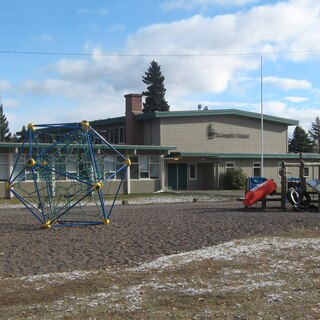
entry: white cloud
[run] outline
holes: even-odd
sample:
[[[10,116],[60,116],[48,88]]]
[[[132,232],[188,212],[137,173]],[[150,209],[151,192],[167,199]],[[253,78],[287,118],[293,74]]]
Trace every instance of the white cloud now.
[[[286,97],[283,99],[293,103],[299,103],[304,102],[310,99],[305,97],[301,97],[289,96],[291,97]]]
[[[204,9],[208,7],[219,5],[219,6],[230,7],[238,7],[259,2],[261,0],[167,0],[160,6],[165,10],[177,10],[175,9],[191,10],[196,8],[200,8]]]
[[[286,103],[279,101],[268,101],[264,103],[264,113],[284,118],[294,119],[299,121],[299,126],[303,127],[307,131],[311,126],[311,124],[319,113],[319,107],[310,106],[307,104],[301,107],[300,106],[292,105],[288,106]],[[294,127],[290,127],[290,134],[293,131]],[[255,111],[259,112],[259,108]]]
[[[285,90],[304,89],[310,89],[312,88],[312,84],[308,81],[304,79],[300,80],[286,78],[272,77],[263,77],[263,82]]]

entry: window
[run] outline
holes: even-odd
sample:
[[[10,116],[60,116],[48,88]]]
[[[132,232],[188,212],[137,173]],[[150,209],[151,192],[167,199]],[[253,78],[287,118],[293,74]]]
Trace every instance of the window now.
[[[66,180],[66,176],[64,174],[66,170],[66,162],[65,157],[61,156],[57,158],[55,162],[55,179],[58,180]]]
[[[309,167],[305,166],[303,170],[303,176],[305,177],[309,177],[310,172]]]
[[[114,143],[117,144],[119,143],[119,129],[117,128],[112,129],[114,130]]]
[[[124,127],[119,127],[121,128],[114,128],[106,129],[101,131],[101,134],[109,143],[114,144],[121,144],[125,143],[126,140],[125,137],[126,132]]]
[[[157,156],[150,156],[142,155],[140,156],[134,156],[129,159],[131,160],[130,173],[131,179],[158,179],[159,177],[159,157]]]
[[[259,163],[253,163],[253,176],[256,177],[260,177],[261,175],[261,164]]]
[[[135,156],[130,158],[131,162],[130,171],[130,175],[131,179],[139,179],[139,171],[138,156]]]
[[[149,157],[147,156],[139,156],[139,166],[140,178],[149,178]]]
[[[125,142],[125,132],[124,128],[119,128],[119,143],[122,144]]]
[[[226,162],[225,169],[226,172],[229,172],[234,170],[235,168],[235,163],[233,162]]]
[[[109,141],[110,143],[114,143],[114,129],[110,129],[109,132]]]
[[[197,168],[196,164],[189,164],[189,179],[192,180],[196,180],[197,178]]]
[[[68,174],[67,180],[72,179],[77,178],[78,174],[78,167],[77,160],[77,156],[72,156],[67,159],[66,168],[66,174]]]
[[[158,179],[159,177],[159,157],[157,156],[150,156],[150,178],[153,179]]]
[[[8,171],[8,155],[0,155],[0,180],[7,180],[9,178]]]
[[[116,170],[116,166],[115,157],[113,155],[109,155],[105,157],[104,156],[103,162],[104,178],[107,178],[114,174]]]

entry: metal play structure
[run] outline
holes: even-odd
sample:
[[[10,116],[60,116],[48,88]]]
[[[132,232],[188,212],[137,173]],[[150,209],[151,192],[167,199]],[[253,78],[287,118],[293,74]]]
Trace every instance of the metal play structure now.
[[[80,123],[68,124],[45,124],[41,125],[29,124],[21,146],[14,158],[14,166],[6,187],[27,208],[43,227],[69,226],[109,224],[113,208],[131,162],[117,150],[103,137],[91,127],[87,120]],[[105,199],[105,195],[111,197],[109,205]]]

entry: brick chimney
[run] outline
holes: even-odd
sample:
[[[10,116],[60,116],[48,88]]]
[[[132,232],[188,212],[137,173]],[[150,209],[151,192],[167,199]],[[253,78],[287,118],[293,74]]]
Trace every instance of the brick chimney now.
[[[126,118],[126,144],[140,145],[143,144],[143,139],[142,134],[143,132],[142,127],[142,123],[140,120],[139,122],[135,120],[134,116],[142,113],[142,94],[126,94],[125,97],[125,102],[126,110],[125,114]]]

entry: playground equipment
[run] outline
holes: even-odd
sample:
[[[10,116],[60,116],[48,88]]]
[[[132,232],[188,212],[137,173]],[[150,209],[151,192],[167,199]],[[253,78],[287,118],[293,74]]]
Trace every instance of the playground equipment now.
[[[320,194],[320,180],[314,179],[306,179],[306,181],[307,185],[311,187],[313,189],[319,194]]]
[[[277,187],[276,183],[271,179],[265,181],[251,189],[247,192],[243,201],[243,202],[246,207],[250,207],[255,203],[260,200],[264,198],[268,195],[275,191]]]
[[[320,162],[311,161],[307,162],[303,159],[303,154],[300,154],[300,162],[290,163],[283,161],[279,173],[281,177],[281,185],[280,192],[276,190],[276,186],[272,191],[267,189],[263,193],[259,188],[267,179],[260,177],[248,177],[247,189],[245,198],[238,198],[243,202],[246,207],[249,207],[260,200],[262,208],[266,208],[267,202],[281,202],[281,210],[285,211],[288,202],[292,205],[294,210],[299,211],[319,211],[320,203]],[[305,167],[312,169],[313,178],[318,171],[318,179],[307,179],[304,177]],[[287,177],[288,174],[291,175],[291,173],[286,171],[288,167],[298,169],[299,171],[298,177]]]
[[[29,124],[19,152],[15,156],[13,169],[6,186],[10,193],[19,199],[43,227],[69,226],[109,224],[114,205],[122,185],[128,168],[132,163],[117,150],[96,131],[90,125],[87,120],[80,123],[68,124],[45,124],[41,125]],[[114,194],[111,199],[111,203],[108,207],[103,195],[111,194],[111,190]],[[115,178],[118,186],[110,186]]]
[[[318,179],[307,179],[304,176],[305,167],[314,168],[318,167],[318,175],[320,180],[320,162],[305,162],[303,159],[301,153],[300,158],[300,162],[296,163],[287,163],[284,161],[282,161],[281,174],[281,207],[284,211],[286,208],[286,204],[287,200],[292,204],[294,209],[298,211],[304,211],[308,210],[313,211],[319,211],[320,201],[320,194],[318,190],[319,185],[317,183]],[[287,167],[299,167],[299,177],[294,183],[290,185],[291,179],[287,177]],[[308,190],[308,184],[313,190],[313,191]],[[318,207],[312,204],[313,203],[318,203]]]

